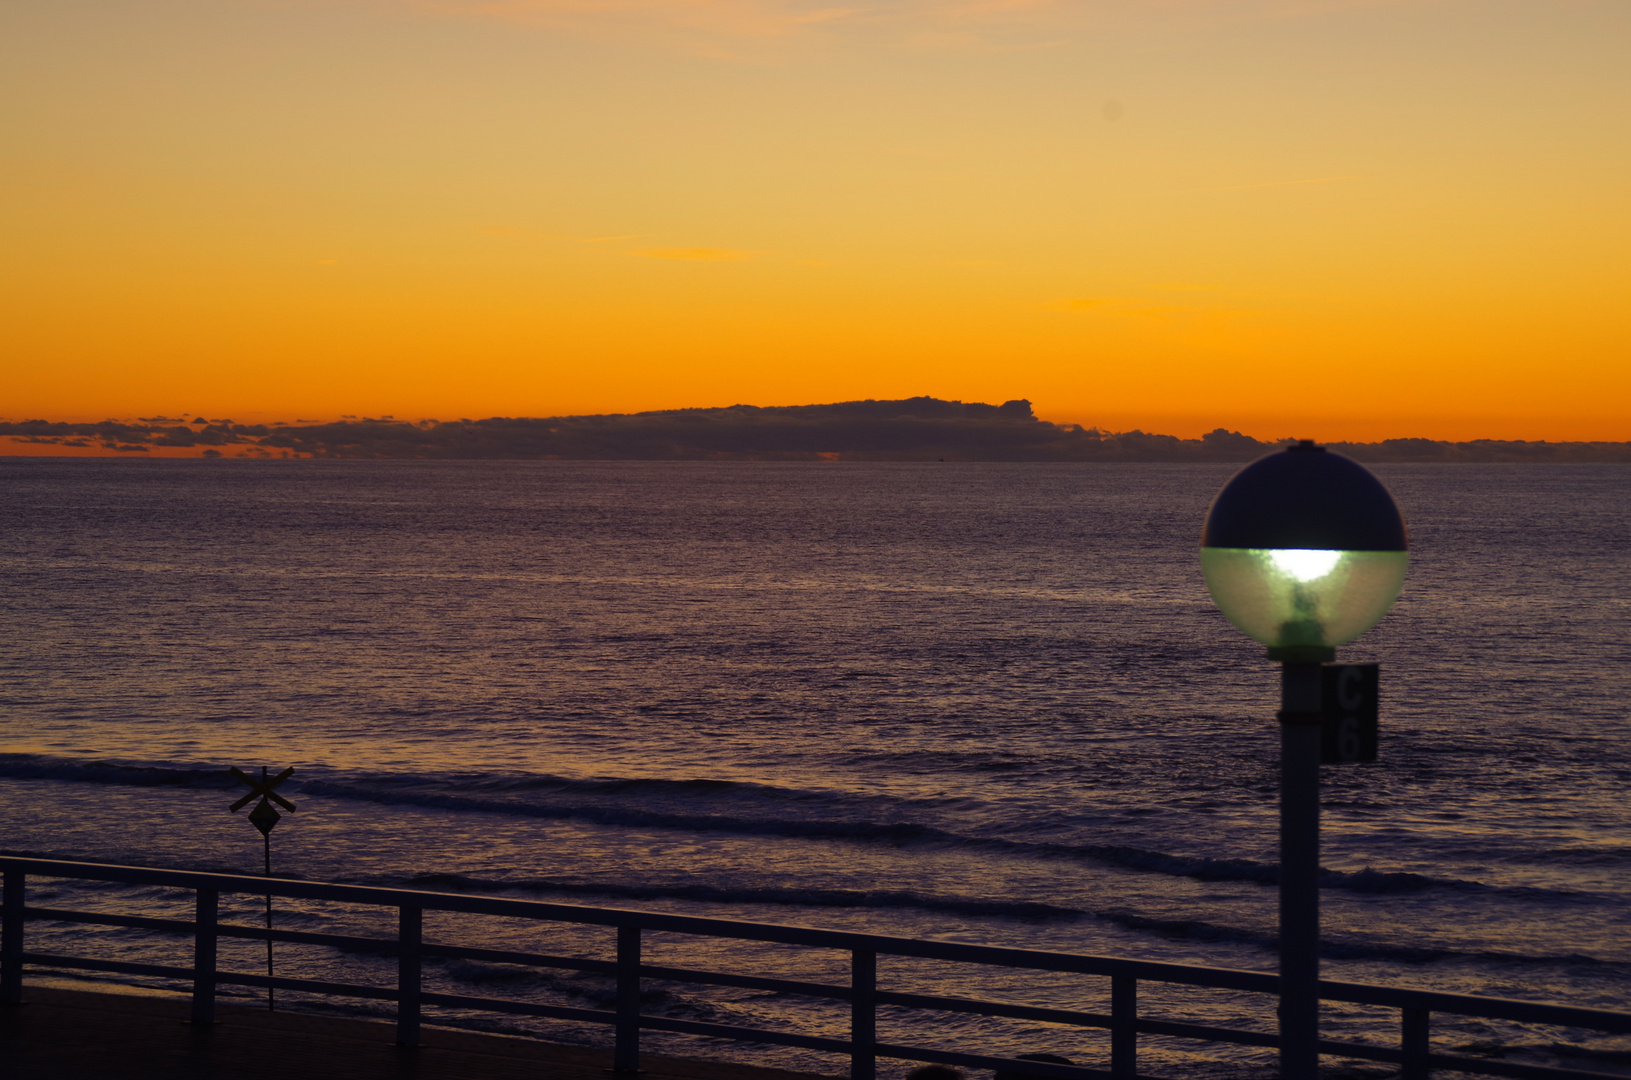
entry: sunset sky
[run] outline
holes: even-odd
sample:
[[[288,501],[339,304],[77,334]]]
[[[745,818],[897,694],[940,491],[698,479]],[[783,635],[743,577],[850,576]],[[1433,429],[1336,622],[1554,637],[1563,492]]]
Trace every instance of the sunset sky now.
[[[243,420],[533,415],[931,395],[992,402],[1027,396],[1044,419],[1191,435],[1221,425],[1262,437],[1631,439],[1631,5],[1622,0],[971,0],[44,0],[11,6],[0,27],[0,366],[0,420],[202,415]]]

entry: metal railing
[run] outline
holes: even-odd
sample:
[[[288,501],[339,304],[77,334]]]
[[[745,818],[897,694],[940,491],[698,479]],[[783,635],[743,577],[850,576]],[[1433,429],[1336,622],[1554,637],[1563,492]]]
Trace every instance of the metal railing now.
[[[1140,981],[1275,995],[1280,981],[1273,973],[986,946],[651,912],[431,892],[16,857],[0,857],[4,890],[0,910],[0,1004],[21,1002],[25,965],[190,980],[192,1021],[213,1023],[217,988],[228,984],[396,1002],[396,1041],[417,1046],[423,1009],[431,1005],[608,1025],[614,1029],[614,1070],[636,1072],[643,1029],[826,1051],[849,1057],[851,1080],[874,1080],[878,1058],[1019,1071],[1038,1077],[1136,1080],[1141,1034],[1262,1047],[1278,1047],[1277,1034],[1186,1023],[1139,1015]],[[1401,1035],[1397,1047],[1320,1040],[1321,1054],[1396,1064],[1404,1080],[1425,1080],[1434,1069],[1530,1080],[1584,1080],[1609,1074],[1440,1053],[1429,1045],[1433,1013],[1631,1034],[1631,1013],[1322,980],[1320,1000],[1399,1010]],[[877,1012],[881,1006],[971,1014],[1109,1030],[1108,1069],[1044,1063],[877,1042]],[[885,990],[877,985],[879,955],[1085,975],[1109,980],[1109,1014]],[[644,1014],[641,1009],[642,979],[764,990],[850,1003],[849,1039],[830,1038]],[[642,958],[643,935],[654,932],[842,950],[851,954],[848,986],[646,964]],[[461,959],[603,974],[616,979],[615,1008],[607,1010],[429,992],[422,985],[422,965],[426,958]],[[422,930],[425,911],[465,913],[614,928],[614,961],[428,943]],[[362,950],[397,957],[397,986],[389,988],[222,971],[216,945],[224,937]],[[24,929],[29,919],[107,925],[189,935],[193,940],[193,964],[187,967],[66,956],[28,951]],[[397,910],[395,939],[265,928],[221,922],[218,912],[222,893],[336,902]],[[25,899],[29,876],[175,888],[196,894],[193,921],[27,906]]]

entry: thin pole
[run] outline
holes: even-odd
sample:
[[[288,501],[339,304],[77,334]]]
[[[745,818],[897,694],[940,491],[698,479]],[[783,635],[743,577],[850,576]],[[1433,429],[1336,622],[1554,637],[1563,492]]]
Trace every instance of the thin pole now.
[[[1319,1064],[1319,786],[1321,665],[1287,662],[1282,666],[1282,707],[1279,717],[1282,735],[1280,843],[1280,991],[1279,1016],[1281,1080],[1316,1080]]]
[[[270,838],[270,829],[263,833],[264,877],[271,879]],[[273,941],[269,935],[266,941],[266,957],[267,975],[269,979],[274,976]],[[265,925],[269,934],[273,927],[272,896],[269,891],[265,897]],[[269,1011],[275,1011],[275,992],[273,986],[267,985],[267,1003]],[[263,781],[268,780],[268,769],[264,764],[261,768],[261,777]]]

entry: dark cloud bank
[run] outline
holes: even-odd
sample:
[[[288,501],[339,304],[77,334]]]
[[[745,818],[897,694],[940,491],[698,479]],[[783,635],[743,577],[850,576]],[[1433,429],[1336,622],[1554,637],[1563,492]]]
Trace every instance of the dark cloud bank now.
[[[1220,428],[1196,440],[1137,431],[1115,432],[1039,420],[1024,399],[993,405],[918,397],[893,401],[872,400],[804,406],[702,408],[608,415],[404,422],[388,418],[246,426],[226,420],[147,418],[139,422],[62,423],[35,420],[0,424],[0,434],[37,444],[103,448],[139,455],[155,447],[200,447],[207,456],[426,459],[838,460],[1055,461],[1247,461],[1278,446]],[[1329,445],[1360,460],[1414,462],[1631,462],[1631,442],[1448,441],[1392,439],[1374,443],[1333,443]]]

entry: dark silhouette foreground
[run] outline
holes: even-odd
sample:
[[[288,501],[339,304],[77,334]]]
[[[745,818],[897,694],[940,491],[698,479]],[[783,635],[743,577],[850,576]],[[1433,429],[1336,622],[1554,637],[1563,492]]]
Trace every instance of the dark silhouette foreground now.
[[[1019,1054],[1018,1059],[1046,1063],[1068,1065],[1074,1064],[1071,1059],[1057,1055],[1045,1053]],[[999,1071],[993,1074],[992,1080],[1029,1080],[1035,1075],[1027,1072]]]
[[[262,1006],[219,1006],[220,1023],[206,1028],[187,1024],[188,999],[180,995],[140,996],[28,987],[24,1006],[0,1006],[0,1074],[7,1080],[607,1080],[612,1062],[610,1051],[428,1027],[423,1048],[395,1047],[390,1023],[287,1012],[270,1013]],[[641,1080],[820,1080],[812,1074],[642,1054]]]

